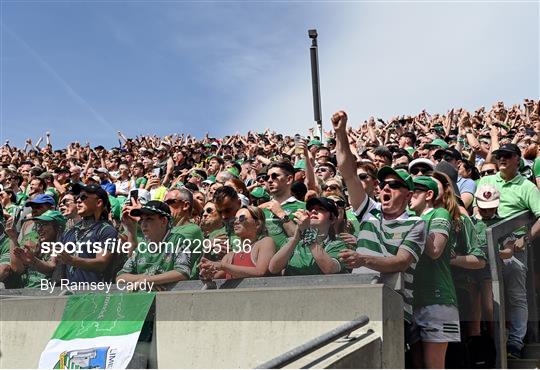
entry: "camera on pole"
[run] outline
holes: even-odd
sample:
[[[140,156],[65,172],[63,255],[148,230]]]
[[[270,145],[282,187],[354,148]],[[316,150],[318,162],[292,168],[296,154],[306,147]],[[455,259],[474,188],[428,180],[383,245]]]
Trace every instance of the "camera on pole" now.
[[[322,127],[321,110],[321,106],[320,89],[319,78],[318,55],[318,51],[317,38],[318,34],[316,29],[308,30],[308,35],[312,42],[310,49],[311,65],[312,84],[313,100],[314,116],[314,120],[317,126],[319,133],[319,137],[322,141],[323,135]]]

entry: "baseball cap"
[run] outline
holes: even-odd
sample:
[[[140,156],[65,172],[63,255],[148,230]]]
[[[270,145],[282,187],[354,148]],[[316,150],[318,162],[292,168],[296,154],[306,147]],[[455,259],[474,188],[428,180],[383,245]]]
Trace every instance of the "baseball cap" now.
[[[171,217],[171,212],[169,206],[165,203],[160,201],[152,200],[145,204],[143,207],[134,209],[130,211],[130,215],[135,217],[139,217],[144,214],[145,215],[151,215],[156,214],[167,217],[170,221]]]
[[[29,200],[25,203],[25,206],[28,206],[42,204],[49,204],[53,206],[57,205],[56,204],[53,197],[51,195],[47,194],[37,194],[33,199]]]
[[[500,200],[500,193],[494,186],[489,184],[486,184],[479,187],[476,192],[475,195],[478,207],[484,209],[495,208],[499,206]]]
[[[450,146],[444,140],[440,139],[434,139],[432,142],[424,145],[424,148],[434,148],[439,147],[443,149],[446,149]]]
[[[438,194],[438,186],[436,182],[432,177],[426,176],[418,176],[413,179],[414,184],[415,186],[415,190],[432,190],[434,194],[434,198],[437,198]]]
[[[231,174],[237,178],[238,178],[240,174],[237,168],[233,167],[229,167],[231,168],[227,169],[227,172],[231,173]]]
[[[102,200],[104,204],[104,208],[107,210],[111,210],[111,205],[109,200],[108,193],[99,185],[94,184],[88,185],[84,185],[80,183],[76,183],[71,187],[72,191],[75,195],[79,195],[83,191],[90,194],[95,194],[98,198]]]
[[[435,166],[435,165],[431,160],[424,158],[418,158],[410,162],[408,167],[410,172],[410,170],[415,166],[418,165],[424,165],[432,169],[433,170]]]
[[[318,198],[312,198],[307,201],[306,205],[306,209],[309,210],[318,205],[336,216],[337,218],[338,214],[338,210],[336,205],[334,201],[331,199],[324,197],[320,197]]]
[[[500,148],[492,152],[493,155],[497,155],[503,153],[510,153],[515,154],[521,157],[521,151],[517,145],[515,144],[505,144],[501,146],[500,147]]]
[[[38,176],[38,178],[43,179],[48,179],[53,178],[53,177],[52,173],[48,172],[43,172],[42,174]]]
[[[55,222],[64,225],[66,224],[67,220],[60,211],[54,210],[48,210],[39,216],[35,217],[33,217],[26,220],[35,220],[47,222]]]
[[[106,168],[102,167],[99,168],[94,171],[97,173],[102,173],[109,174],[108,170]]]
[[[305,170],[306,168],[306,166],[305,159],[300,159],[295,163],[294,168],[296,170]]]
[[[255,198],[260,199],[266,200],[270,200],[270,196],[268,192],[262,187],[255,187],[250,194]]]
[[[323,145],[323,144],[320,140],[314,139],[313,139],[309,141],[307,145],[308,148],[313,145],[319,146],[319,147]]]
[[[377,179],[382,182],[386,177],[390,175],[394,175],[398,177],[406,186],[410,190],[414,190],[414,184],[411,176],[404,170],[400,169],[396,170],[388,166],[384,166],[379,170],[377,174]]]

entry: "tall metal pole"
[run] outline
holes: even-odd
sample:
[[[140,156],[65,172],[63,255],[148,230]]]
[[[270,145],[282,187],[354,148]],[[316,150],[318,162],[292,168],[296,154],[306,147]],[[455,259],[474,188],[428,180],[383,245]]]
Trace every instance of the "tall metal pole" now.
[[[321,113],[321,100],[320,93],[319,72],[318,59],[317,30],[313,29],[308,31],[308,36],[312,39],[312,43],[310,49],[311,64],[312,86],[313,97],[314,119],[317,125],[319,132],[319,136],[322,141],[323,139],[323,135]]]

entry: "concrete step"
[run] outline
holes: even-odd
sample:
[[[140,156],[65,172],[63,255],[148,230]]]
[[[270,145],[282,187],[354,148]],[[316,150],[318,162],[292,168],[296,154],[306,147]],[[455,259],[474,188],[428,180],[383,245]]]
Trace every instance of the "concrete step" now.
[[[531,344],[526,344],[523,350],[522,357],[525,359],[540,359],[540,343],[533,343]]]
[[[508,369],[532,369],[539,368],[540,366],[540,360],[536,359],[511,359],[507,360]]]

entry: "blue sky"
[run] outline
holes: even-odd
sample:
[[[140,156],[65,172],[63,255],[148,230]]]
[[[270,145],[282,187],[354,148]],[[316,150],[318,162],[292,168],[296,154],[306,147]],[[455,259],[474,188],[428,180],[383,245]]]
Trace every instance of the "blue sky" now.
[[[63,146],[74,140],[112,146],[117,144],[116,131],[121,130],[129,136],[152,133],[163,135],[173,132],[187,132],[200,137],[207,131],[216,136],[269,127],[285,133],[305,132],[313,123],[307,28],[318,28],[322,107],[326,130],[331,113],[346,108],[354,125],[373,115],[384,118],[399,114],[414,114],[425,108],[431,112],[443,112],[452,107],[475,108],[502,100],[511,104],[521,102],[523,98],[540,98],[539,56],[540,12],[538,2],[392,2],[129,2],[1,1],[1,140],[22,146],[27,136],[35,140],[50,130],[54,146]]]

